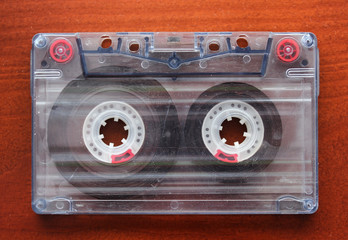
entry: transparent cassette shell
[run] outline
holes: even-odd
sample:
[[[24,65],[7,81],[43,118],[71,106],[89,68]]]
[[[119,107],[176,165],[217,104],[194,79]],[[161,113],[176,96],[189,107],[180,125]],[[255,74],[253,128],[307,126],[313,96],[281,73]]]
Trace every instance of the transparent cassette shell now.
[[[319,54],[316,37],[311,33],[228,32],[224,33],[85,33],[65,34],[45,33],[34,35],[31,56],[32,133],[32,206],[34,211],[40,214],[188,214],[306,214],[315,212],[318,207],[318,147],[317,100],[319,93]],[[238,139],[226,129],[235,129],[238,124],[244,127]],[[117,132],[117,139],[105,131],[105,126]]]

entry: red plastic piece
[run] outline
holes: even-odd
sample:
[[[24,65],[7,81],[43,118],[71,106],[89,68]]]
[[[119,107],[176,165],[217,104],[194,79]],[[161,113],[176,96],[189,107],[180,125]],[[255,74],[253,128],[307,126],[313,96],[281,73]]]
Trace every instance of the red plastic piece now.
[[[134,157],[134,155],[131,150],[132,149],[130,149],[125,152],[121,154],[117,155],[112,155],[111,157],[113,165],[114,164],[122,163],[128,161],[132,158]]]
[[[296,60],[299,56],[300,52],[300,48],[298,43],[295,40],[291,39],[283,39],[278,43],[276,51],[277,51],[277,55],[279,59],[285,62],[292,62]]]
[[[226,154],[220,150],[217,150],[217,152],[214,157],[221,161],[229,163],[237,163],[238,161],[238,154],[234,154],[228,155],[230,154]]]
[[[51,44],[50,49],[50,55],[54,61],[61,63],[67,62],[68,61],[72,58],[73,54],[73,50],[72,46],[67,40],[63,39],[58,39]]]

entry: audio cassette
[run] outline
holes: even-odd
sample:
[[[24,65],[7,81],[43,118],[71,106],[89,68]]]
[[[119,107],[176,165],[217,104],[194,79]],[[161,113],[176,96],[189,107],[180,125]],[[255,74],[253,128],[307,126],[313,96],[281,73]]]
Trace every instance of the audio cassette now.
[[[314,213],[318,207],[318,146],[317,100],[319,93],[319,55],[316,37],[311,33],[231,32],[195,33],[110,33],[44,33],[35,35],[32,42],[31,61],[32,131],[32,207],[35,212],[41,214],[218,214],[238,214],[242,213],[259,214],[301,214]]]

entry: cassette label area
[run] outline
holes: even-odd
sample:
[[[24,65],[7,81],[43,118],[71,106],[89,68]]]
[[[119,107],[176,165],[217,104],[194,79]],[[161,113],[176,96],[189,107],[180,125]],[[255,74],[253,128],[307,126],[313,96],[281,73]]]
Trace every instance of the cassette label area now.
[[[41,214],[78,214],[193,213],[210,214],[269,213],[306,214],[315,212],[318,206],[317,143],[317,100],[319,91],[317,38],[311,33],[230,32],[218,33],[110,33],[41,33],[33,37],[31,60],[31,89],[33,113],[33,160],[32,208],[35,212]]]

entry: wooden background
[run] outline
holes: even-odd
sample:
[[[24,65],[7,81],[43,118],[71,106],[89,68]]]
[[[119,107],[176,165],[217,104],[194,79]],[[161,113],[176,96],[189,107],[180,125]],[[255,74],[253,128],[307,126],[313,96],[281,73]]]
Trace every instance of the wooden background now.
[[[90,239],[167,239],[171,238],[194,239],[347,239],[347,195],[348,133],[347,128],[348,120],[348,3],[344,0],[320,1],[302,1],[298,0],[284,1],[271,0],[245,1],[190,1],[165,0],[157,1],[124,0],[116,1],[54,1],[50,0],[42,1],[35,0],[17,1],[1,0],[0,5],[0,182],[0,239],[63,239],[67,238]],[[30,60],[31,38],[35,33],[43,32],[168,31],[238,31],[313,31],[319,39],[320,57],[319,137],[319,182],[320,200],[318,212],[313,215],[299,216],[151,216],[37,216],[31,209],[31,101],[29,93],[30,79]]]

